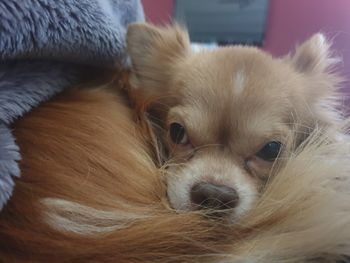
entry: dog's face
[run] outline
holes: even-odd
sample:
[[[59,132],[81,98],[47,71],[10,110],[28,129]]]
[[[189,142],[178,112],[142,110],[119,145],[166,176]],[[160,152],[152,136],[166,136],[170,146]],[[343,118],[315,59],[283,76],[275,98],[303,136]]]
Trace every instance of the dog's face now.
[[[274,59],[258,49],[240,46],[219,48],[212,51],[192,52],[189,43],[187,33],[177,27],[169,28],[158,28],[143,24],[135,24],[128,27],[128,48],[133,64],[133,72],[131,79],[135,101],[139,108],[146,108],[162,129],[158,134],[166,151],[165,166],[169,201],[176,210],[193,210],[207,208],[224,211],[233,219],[237,219],[252,207],[261,190],[271,174],[271,169],[276,159],[289,153],[293,147],[290,139],[297,130],[297,144],[317,125],[330,128],[334,121],[332,100],[335,90],[337,79],[327,72],[334,61],[329,57],[328,45],[323,35],[317,34],[297,49],[294,55],[281,59]]]

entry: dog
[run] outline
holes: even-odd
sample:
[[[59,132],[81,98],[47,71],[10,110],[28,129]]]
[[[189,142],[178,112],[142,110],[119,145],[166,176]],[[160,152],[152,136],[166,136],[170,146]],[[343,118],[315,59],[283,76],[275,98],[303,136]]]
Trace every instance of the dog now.
[[[181,26],[159,28],[146,24],[134,24],[129,27],[127,40],[134,71],[131,76],[132,97],[141,115],[146,111],[154,125],[159,142],[164,150],[160,153],[167,183],[167,193],[172,207],[179,211],[191,211],[201,209],[221,212],[232,221],[237,220],[253,207],[266,183],[273,174],[272,168],[276,160],[282,160],[291,153],[296,146],[301,144],[316,127],[323,129],[333,137],[337,137],[337,132],[341,118],[337,109],[339,105],[337,91],[341,80],[332,70],[338,59],[331,54],[330,45],[322,33],[316,34],[296,49],[295,53],[280,59],[276,59],[255,47],[236,46],[222,47],[211,51],[192,52],[188,34]],[[290,140],[293,134],[299,134],[292,144]]]
[[[68,90],[36,108],[14,124],[13,130],[22,155],[20,164],[22,175],[17,181],[13,196],[0,215],[0,258],[2,262],[160,262],[230,262],[234,263],[261,262],[336,262],[349,255],[350,225],[349,188],[344,187],[349,173],[348,142],[337,139],[342,132],[335,106],[336,86],[338,79],[328,72],[331,60],[328,55],[328,45],[320,35],[299,47],[295,55],[277,61],[255,49],[242,47],[227,48],[211,53],[191,54],[186,33],[177,27],[158,28],[142,24],[130,25],[128,33],[128,47],[133,65],[131,74],[118,73],[113,81],[105,85],[88,89],[84,86]],[[225,91],[234,89],[224,73],[230,70],[232,52],[238,51],[253,60],[244,67],[230,73],[237,84],[237,73],[242,84],[241,96],[261,82],[256,96],[246,94],[247,102],[239,104],[247,121],[240,132],[233,130],[236,138],[232,142],[228,133],[218,133],[221,143],[209,141],[216,133],[215,124],[223,124],[218,116],[230,118],[230,112],[220,115],[219,106],[227,107],[224,99],[231,100],[230,93],[221,94],[223,101],[216,101],[219,91],[213,90],[210,97],[205,91],[214,83]],[[186,195],[175,195],[190,189],[185,186],[192,182],[201,183],[205,177],[200,175],[205,164],[216,175],[205,182],[227,188],[227,195],[232,197],[232,189],[237,192],[237,203],[235,207],[224,201],[222,218],[233,218],[229,222],[207,216],[207,209],[198,209],[198,205],[178,206],[175,199]],[[271,151],[264,146],[275,141],[280,147],[266,160],[252,160],[251,164],[239,162],[239,153],[224,147],[229,144],[243,150],[253,149],[256,141],[260,159]],[[278,119],[282,106],[287,107],[285,114],[293,113],[292,123],[287,121],[262,123],[260,117]],[[271,158],[288,156],[273,175],[267,181],[272,165]],[[203,85],[193,85],[193,94],[186,94],[183,89],[190,79]],[[193,124],[200,132],[194,134],[186,120],[192,117],[203,118]],[[201,102],[207,98],[210,111],[202,114]],[[253,117],[257,112],[261,114],[254,125],[255,129],[247,130]],[[230,166],[238,175],[227,181]],[[270,129],[280,127],[281,131],[270,138]],[[265,131],[267,139],[260,142],[259,132]],[[243,196],[238,179],[247,187]],[[198,75],[206,67],[211,73]],[[249,135],[248,131],[254,132],[245,140],[238,136]],[[224,58],[230,58],[223,66],[219,62]],[[193,170],[193,179],[189,178],[189,168]],[[177,70],[183,67],[184,71],[179,76]],[[214,65],[220,66],[220,71],[214,71]],[[254,69],[255,79],[248,73]],[[196,144],[201,140],[208,140],[202,145]],[[213,125],[201,128],[208,121]],[[315,51],[314,46],[327,49]],[[177,180],[181,173],[183,184]],[[259,102],[252,105],[248,99]],[[243,198],[252,198],[248,204]],[[287,96],[281,104],[280,97]],[[210,113],[218,117],[210,119]],[[208,78],[216,76],[211,83]],[[242,65],[234,59],[236,66]],[[195,93],[201,88],[203,93]]]

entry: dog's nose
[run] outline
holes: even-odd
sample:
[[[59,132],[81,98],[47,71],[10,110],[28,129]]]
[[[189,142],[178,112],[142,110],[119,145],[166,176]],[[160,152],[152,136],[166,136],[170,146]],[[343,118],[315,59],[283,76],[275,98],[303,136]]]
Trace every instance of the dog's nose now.
[[[227,186],[217,185],[209,183],[202,182],[192,187],[190,195],[192,203],[198,206],[199,209],[209,209],[222,210],[226,209],[235,208],[238,204],[239,200],[239,196],[236,190],[232,188]]]

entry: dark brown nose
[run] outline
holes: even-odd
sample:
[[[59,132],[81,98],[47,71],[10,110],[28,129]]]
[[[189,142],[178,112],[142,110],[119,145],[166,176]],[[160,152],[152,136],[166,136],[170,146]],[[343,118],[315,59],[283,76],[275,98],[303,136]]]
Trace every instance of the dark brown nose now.
[[[239,200],[239,196],[236,190],[230,187],[203,182],[196,185],[192,187],[190,195],[192,203],[198,206],[199,209],[212,209],[219,210],[230,209],[235,208],[238,204]]]

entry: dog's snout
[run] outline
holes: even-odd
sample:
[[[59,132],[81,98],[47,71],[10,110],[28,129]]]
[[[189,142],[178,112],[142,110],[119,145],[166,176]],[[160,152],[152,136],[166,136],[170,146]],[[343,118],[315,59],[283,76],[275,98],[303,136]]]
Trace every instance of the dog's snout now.
[[[192,187],[190,195],[192,203],[198,206],[199,209],[211,209],[222,210],[226,209],[235,208],[238,204],[239,200],[239,196],[236,190],[230,187],[226,186],[212,184],[210,183],[202,182]]]

